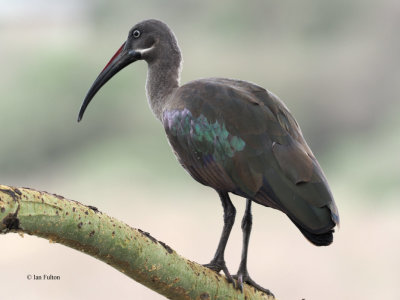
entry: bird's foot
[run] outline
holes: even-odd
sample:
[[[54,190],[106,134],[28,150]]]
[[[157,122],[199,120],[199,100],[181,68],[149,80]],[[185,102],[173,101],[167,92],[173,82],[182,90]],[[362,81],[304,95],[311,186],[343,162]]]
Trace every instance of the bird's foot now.
[[[267,289],[264,288],[259,285],[254,281],[251,278],[246,270],[243,271],[239,269],[238,273],[237,274],[232,276],[233,278],[237,280],[237,286],[241,291],[243,294],[243,283],[246,283],[252,286],[258,290],[262,292],[263,292],[269,296],[270,296],[274,297],[273,293],[272,293]]]
[[[222,270],[224,273],[229,283],[232,283],[235,288],[235,283],[232,276],[228,270],[224,259],[216,259],[218,260],[213,259],[210,263],[202,265],[218,273]]]

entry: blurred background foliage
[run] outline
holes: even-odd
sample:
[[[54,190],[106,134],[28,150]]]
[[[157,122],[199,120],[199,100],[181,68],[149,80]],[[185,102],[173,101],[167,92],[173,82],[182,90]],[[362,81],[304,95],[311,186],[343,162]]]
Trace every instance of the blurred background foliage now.
[[[80,124],[75,121],[83,98],[100,71],[125,39],[131,26],[145,18],[158,18],[169,24],[177,36],[184,58],[182,83],[201,77],[228,77],[252,81],[274,92],[285,102],[297,119],[309,144],[322,165],[329,180],[341,214],[343,227],[338,234],[338,246],[334,246],[331,260],[350,257],[372,244],[386,245],[392,251],[400,251],[399,201],[400,187],[400,34],[400,2],[396,0],[306,1],[155,1],[90,1],[0,0],[0,84],[1,106],[0,183],[52,191],[95,206],[135,226],[142,226],[195,260],[205,262],[212,256],[219,233],[221,210],[216,194],[193,181],[177,163],[170,149],[161,126],[148,107],[145,94],[146,65],[141,61],[124,70],[109,82],[93,100]],[[400,288],[392,283],[399,279],[400,259],[385,252],[386,261],[376,261],[376,268],[365,271],[365,263],[378,258],[366,255],[355,267],[354,277],[360,276],[359,287],[375,285],[374,289],[362,292],[364,296],[387,292],[388,297],[399,294]],[[311,289],[300,280],[286,282],[287,274],[270,286],[272,276],[266,276],[265,270],[260,270],[260,282],[285,299],[299,298]],[[360,291],[345,283],[343,274],[349,271],[347,262],[326,278],[335,283],[338,294],[326,294],[322,288],[312,292],[316,299],[348,299],[337,295],[347,294],[359,299]],[[185,228],[196,231],[192,246],[184,247],[191,234],[167,227],[172,217],[186,221]],[[261,247],[260,253],[266,253],[265,264],[278,272],[282,266],[277,262],[274,266],[268,256],[269,247],[264,247],[253,237],[250,247]],[[280,232],[279,219],[259,226],[260,236],[264,235],[263,230]],[[135,284],[139,299],[160,299],[153,293]],[[17,240],[1,237],[0,244],[14,254]],[[206,229],[215,232],[215,237],[197,241],[195,236]],[[357,241],[357,237],[377,229],[377,239]],[[208,226],[196,224],[210,210],[216,212],[206,216],[214,220]],[[139,206],[144,211],[139,214],[157,216],[157,222],[150,218],[141,220],[134,212]],[[48,247],[32,239],[31,248],[46,252]],[[15,275],[25,285],[26,267],[22,266]],[[68,289],[68,281],[64,279],[65,299],[75,297]],[[35,285],[29,291],[42,296],[46,292]],[[68,266],[60,266],[53,271],[63,270],[61,275],[68,278]],[[374,275],[380,267],[385,279],[377,280]],[[0,266],[5,269],[12,260],[0,260]],[[299,236],[299,246],[306,243],[293,228],[293,236]],[[206,254],[198,246],[208,242]],[[232,260],[236,265],[240,253],[235,253]],[[277,251],[284,251],[284,245],[277,244]],[[24,257],[28,262],[32,254],[28,251]],[[276,212],[266,212],[271,219]],[[340,248],[341,243],[353,248]],[[42,266],[49,256],[45,254]],[[111,273],[117,278],[122,275]]]

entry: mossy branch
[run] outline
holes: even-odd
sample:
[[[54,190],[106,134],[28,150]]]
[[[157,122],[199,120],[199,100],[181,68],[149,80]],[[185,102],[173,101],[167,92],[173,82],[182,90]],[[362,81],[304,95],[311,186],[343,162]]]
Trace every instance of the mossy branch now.
[[[99,211],[95,207],[87,206],[75,201],[68,200],[61,196],[26,188],[17,188],[0,185],[0,233],[21,232],[41,237],[65,245],[92,256],[112,266],[126,275],[169,299],[264,299],[272,300],[273,298],[245,284],[242,293],[229,284],[224,276],[216,273],[192,261],[185,259],[164,243],[139,229],[135,229]]]

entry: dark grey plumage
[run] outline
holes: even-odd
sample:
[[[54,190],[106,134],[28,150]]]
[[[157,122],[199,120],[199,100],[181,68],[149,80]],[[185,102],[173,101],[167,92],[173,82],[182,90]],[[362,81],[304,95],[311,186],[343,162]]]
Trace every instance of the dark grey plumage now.
[[[96,80],[86,96],[79,115],[80,121],[87,106],[98,90],[116,73],[129,64],[137,60],[146,60],[149,68],[146,86],[148,101],[155,115],[163,124],[169,141],[180,163],[194,179],[203,184],[214,188],[218,193],[224,208],[224,229],[216,253],[212,261],[206,266],[218,272],[223,270],[229,280],[233,283],[232,277],[226,267],[224,256],[225,247],[234,222],[236,211],[229,198],[229,193],[234,193],[247,199],[246,211],[242,222],[243,236],[242,260],[236,277],[241,288],[244,281],[268,293],[251,279],[247,271],[247,250],[252,223],[251,210],[251,201],[284,212],[310,242],[318,246],[329,245],[332,241],[333,228],[339,223],[339,215],[325,176],[319,164],[304,139],[299,126],[287,108],[279,98],[263,88],[249,82],[222,78],[210,78],[192,81],[182,86],[179,85],[180,66],[182,58],[175,36],[167,25],[157,20],[148,20],[139,23],[130,30],[127,40],[114,56]]]

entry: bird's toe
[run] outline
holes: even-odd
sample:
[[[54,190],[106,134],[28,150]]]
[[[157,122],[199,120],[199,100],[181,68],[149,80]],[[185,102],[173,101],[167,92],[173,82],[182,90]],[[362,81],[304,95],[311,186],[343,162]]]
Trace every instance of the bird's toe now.
[[[234,278],[237,279],[237,286],[243,294],[243,275],[241,274],[239,275],[234,275]]]
[[[222,270],[222,267],[218,264],[211,262],[207,264],[203,264],[203,266],[208,268],[218,273],[219,272]]]
[[[237,288],[241,290],[242,294],[243,292],[243,283],[246,283],[252,286],[258,290],[270,296],[274,297],[274,294],[269,290],[264,288],[259,285],[253,280],[251,278],[248,274],[247,272],[238,272],[238,274],[232,276],[233,278],[237,280]]]
[[[235,282],[233,278],[228,269],[224,260],[214,260],[207,264],[202,265],[218,273],[222,270],[224,273],[229,283],[232,283],[235,288]]]

